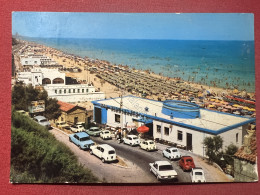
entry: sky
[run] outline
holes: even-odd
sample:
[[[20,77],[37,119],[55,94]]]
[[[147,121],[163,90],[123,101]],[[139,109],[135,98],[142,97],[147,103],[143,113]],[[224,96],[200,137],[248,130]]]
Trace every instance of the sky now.
[[[224,14],[216,13],[212,14],[194,13],[183,13],[179,14],[173,13],[99,13],[53,12],[12,12],[12,35],[17,33],[22,36],[48,38],[83,38],[106,39],[157,39],[180,40],[254,40],[254,14],[230,13]]]

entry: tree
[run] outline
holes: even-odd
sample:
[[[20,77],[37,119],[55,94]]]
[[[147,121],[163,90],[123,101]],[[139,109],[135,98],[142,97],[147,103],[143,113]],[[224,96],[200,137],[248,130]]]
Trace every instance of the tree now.
[[[44,90],[37,89],[35,88],[31,85],[26,86],[21,83],[18,83],[13,87],[12,92],[12,105],[14,106],[15,110],[23,110],[28,111],[28,106],[30,105],[31,101],[36,101],[41,100],[45,101],[45,110],[44,114],[49,120],[53,119],[57,119],[60,116],[61,112],[59,109],[60,106],[58,104],[56,99],[49,98],[48,95],[47,91],[43,89]]]
[[[221,149],[223,145],[223,139],[219,136],[216,136],[212,137],[206,137],[203,141],[203,143],[206,147],[206,154],[209,158],[209,162],[219,162],[221,157],[222,157],[222,153]]]
[[[51,119],[57,119],[61,114],[61,112],[59,108],[60,106],[57,102],[59,101],[57,100],[52,98],[48,98],[46,102],[45,100],[45,114],[46,118]]]
[[[238,148],[239,147],[235,146],[233,143],[229,145],[225,151],[224,156],[224,157],[228,164],[233,166],[234,162],[233,155],[237,152]]]

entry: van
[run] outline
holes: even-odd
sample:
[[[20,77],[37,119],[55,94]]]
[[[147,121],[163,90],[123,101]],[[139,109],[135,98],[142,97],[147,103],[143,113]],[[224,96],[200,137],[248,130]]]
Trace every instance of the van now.
[[[116,153],[114,148],[107,144],[102,144],[100,145],[94,145],[90,147],[90,154],[93,155],[93,154],[99,158],[100,158],[103,163],[108,162],[115,161],[116,159]]]

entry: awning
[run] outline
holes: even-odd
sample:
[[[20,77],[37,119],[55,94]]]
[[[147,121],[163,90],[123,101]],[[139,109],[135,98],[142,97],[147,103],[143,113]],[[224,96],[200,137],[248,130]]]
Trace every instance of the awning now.
[[[149,128],[146,126],[139,126],[141,127],[137,128],[137,132],[141,133],[145,133],[149,131]]]
[[[138,119],[133,119],[134,121],[141,122],[147,124],[151,123],[154,121],[150,119],[140,118]]]

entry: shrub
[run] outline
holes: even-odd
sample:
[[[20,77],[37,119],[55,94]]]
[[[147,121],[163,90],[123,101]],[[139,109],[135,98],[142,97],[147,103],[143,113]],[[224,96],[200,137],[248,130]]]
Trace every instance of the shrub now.
[[[57,141],[53,135],[48,132],[45,128],[36,123],[28,117],[16,112],[12,111],[12,125],[11,132],[12,130],[11,145],[11,172],[10,174],[12,182],[27,183],[65,183],[63,182],[79,183],[98,182],[97,178],[91,173],[91,171],[78,164],[77,158],[66,145]]]

